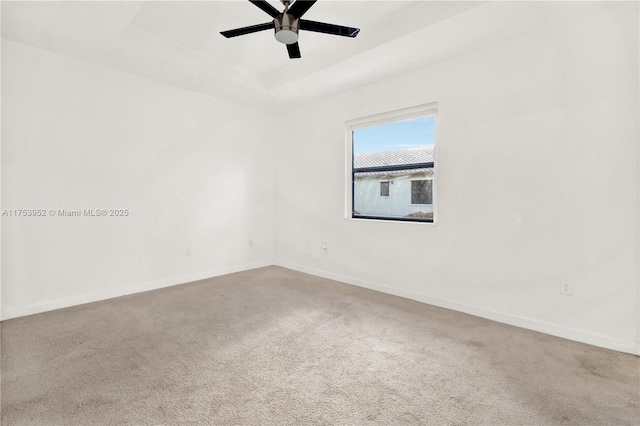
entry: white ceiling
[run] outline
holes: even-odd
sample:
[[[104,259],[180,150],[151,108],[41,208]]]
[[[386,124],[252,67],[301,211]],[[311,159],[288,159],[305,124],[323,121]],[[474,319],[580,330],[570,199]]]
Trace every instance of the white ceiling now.
[[[300,37],[301,59],[289,60],[285,46],[277,42],[269,30],[231,39],[219,35],[220,31],[271,21],[271,17],[247,1],[68,1],[64,2],[10,1],[2,0],[2,37],[60,54],[197,92],[262,108],[276,108],[284,105],[309,101],[317,97],[349,89],[454,55],[563,23],[585,14],[595,13],[611,6],[612,2],[584,3],[579,8],[572,2],[529,2],[395,1],[348,1],[320,0],[305,14],[306,19],[357,27],[362,30],[356,39],[302,31]],[[277,0],[268,0],[275,8],[283,8]]]

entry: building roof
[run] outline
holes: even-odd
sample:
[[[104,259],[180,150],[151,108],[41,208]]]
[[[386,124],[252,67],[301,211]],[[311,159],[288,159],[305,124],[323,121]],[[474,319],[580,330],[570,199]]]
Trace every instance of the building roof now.
[[[430,145],[423,147],[400,150],[355,154],[354,157],[354,168],[359,168],[378,167],[390,165],[396,165],[422,163],[434,162],[434,146]]]

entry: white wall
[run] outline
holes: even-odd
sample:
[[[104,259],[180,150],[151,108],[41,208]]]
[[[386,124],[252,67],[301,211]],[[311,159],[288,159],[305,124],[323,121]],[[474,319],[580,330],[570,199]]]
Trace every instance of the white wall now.
[[[573,21],[452,58],[300,107],[296,132],[306,136],[278,146],[276,184],[276,262],[281,265],[589,343],[639,354],[638,197],[638,3],[621,3],[610,10]],[[439,101],[436,143],[438,224],[396,223],[345,219],[345,121],[434,101]],[[568,281],[574,284],[574,296],[560,295],[560,284]]]
[[[9,318],[211,276],[273,263],[273,141],[269,114],[111,70],[10,41],[2,39],[2,209],[130,209],[129,217],[2,217],[2,318]],[[185,256],[187,248],[192,250],[192,256]]]
[[[417,180],[433,180],[433,172],[424,172],[422,173],[408,174],[404,175],[398,174],[387,177],[372,176],[368,176],[360,178],[356,177],[353,187],[353,198],[354,210],[358,211],[361,215],[365,215],[389,217],[404,217],[410,214],[419,212],[430,213],[434,213],[433,204],[412,204],[412,181]],[[381,182],[389,182],[389,196],[380,196],[381,191],[380,187]]]

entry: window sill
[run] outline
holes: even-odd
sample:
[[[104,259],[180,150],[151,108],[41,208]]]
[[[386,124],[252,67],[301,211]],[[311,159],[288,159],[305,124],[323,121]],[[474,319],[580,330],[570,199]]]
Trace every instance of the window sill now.
[[[399,223],[420,224],[434,225],[438,224],[432,219],[426,219],[404,218],[387,217],[371,216],[355,216],[350,217],[346,217],[347,220],[355,221],[378,222],[387,223],[392,222]]]

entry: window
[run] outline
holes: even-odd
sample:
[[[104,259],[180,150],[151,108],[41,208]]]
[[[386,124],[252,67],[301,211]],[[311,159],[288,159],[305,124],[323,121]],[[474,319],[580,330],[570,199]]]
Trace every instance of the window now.
[[[432,204],[432,180],[415,180],[411,182],[411,204]]]
[[[383,182],[385,181],[381,182],[380,183],[380,196],[384,197],[388,197],[389,195],[389,181]]]
[[[437,103],[407,109],[351,121],[347,123],[348,160],[350,165],[350,173],[347,185],[347,207],[348,217],[356,219],[377,219],[419,222],[434,222],[435,208],[434,198],[435,180],[435,123]]]

